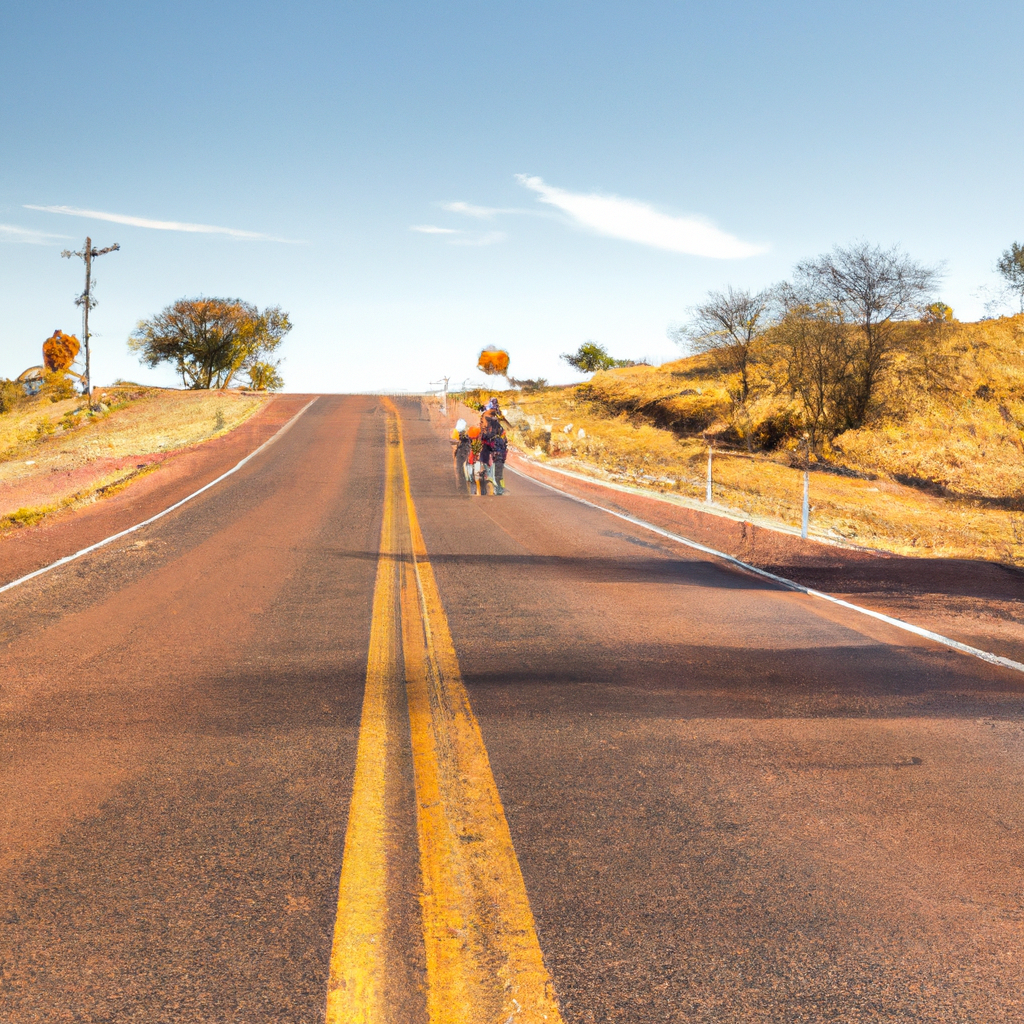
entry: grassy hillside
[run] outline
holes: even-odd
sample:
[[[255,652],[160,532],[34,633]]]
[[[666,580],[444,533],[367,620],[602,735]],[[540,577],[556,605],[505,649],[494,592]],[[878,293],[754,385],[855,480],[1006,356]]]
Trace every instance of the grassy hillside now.
[[[944,324],[928,355],[928,366],[896,369],[867,426],[838,435],[812,458],[812,533],[894,551],[992,558],[1024,564],[1024,315],[991,321]],[[704,354],[655,367],[632,367],[601,372],[582,385],[516,396],[509,412],[521,448],[567,467],[673,493],[684,499],[702,498],[709,439],[715,446],[716,501],[740,514],[799,524],[803,462],[799,411],[789,396],[771,385],[771,367],[762,367],[751,400],[742,409],[731,399],[735,382],[719,372],[712,358]]]
[[[105,389],[103,412],[90,414],[80,397],[53,401],[45,396],[25,400],[0,417],[0,531],[37,522],[43,516],[112,492],[143,472],[153,471],[167,454],[225,433],[242,423],[266,401],[266,396],[236,391],[182,391],[127,385]]]

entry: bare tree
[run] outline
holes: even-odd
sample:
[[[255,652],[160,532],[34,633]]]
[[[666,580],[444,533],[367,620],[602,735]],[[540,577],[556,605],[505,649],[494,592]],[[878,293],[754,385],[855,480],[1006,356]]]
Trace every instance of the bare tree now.
[[[850,366],[845,403],[845,427],[859,427],[865,422],[880,383],[891,366],[895,353],[914,341],[916,335],[902,328],[899,322],[918,318],[937,282],[939,272],[912,259],[898,247],[887,249],[860,242],[799,263],[796,268],[796,287],[792,290],[802,308],[820,313],[825,309],[832,310],[847,325],[846,334],[850,348]]]
[[[854,370],[854,354],[849,343],[849,329],[839,308],[830,302],[816,305],[801,304],[790,291],[783,296],[788,300],[785,314],[772,332],[773,350],[784,368],[786,385],[802,405],[805,426],[813,450],[820,452],[822,444],[846,426],[848,392]]]
[[[1006,282],[1006,288],[1016,296],[1020,305],[1020,312],[1024,314],[1024,247],[1014,241],[1008,250],[1004,251],[996,265],[998,271],[1003,277]]]
[[[756,293],[728,286],[725,292],[710,291],[704,301],[691,309],[689,322],[673,334],[675,339],[695,352],[714,354],[724,372],[736,374],[739,379],[737,400],[740,405],[746,404],[751,388],[751,370],[760,355],[760,344],[766,330],[772,322],[772,291],[766,290]]]

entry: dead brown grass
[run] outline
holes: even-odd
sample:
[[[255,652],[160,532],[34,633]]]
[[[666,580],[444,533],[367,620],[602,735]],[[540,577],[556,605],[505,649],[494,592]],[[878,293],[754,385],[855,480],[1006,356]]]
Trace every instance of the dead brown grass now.
[[[167,454],[227,433],[248,419],[268,399],[266,395],[232,391],[181,391],[128,385],[105,389],[103,412],[89,413],[80,398],[52,402],[45,398],[30,400],[0,417],[0,529],[33,524],[46,515],[123,489],[131,480],[154,469]]]
[[[990,559],[1024,565],[1024,315],[973,324],[951,324],[939,340],[928,385],[910,390],[897,375],[886,403],[892,411],[862,429],[839,435],[811,468],[812,535],[907,554]],[[525,452],[565,468],[671,494],[688,503],[700,503],[704,495],[708,437],[718,441],[714,464],[715,504],[738,516],[799,528],[803,458],[792,432],[794,410],[787,398],[762,387],[746,410],[745,433],[765,429],[772,450],[750,452],[736,438],[736,409],[729,397],[731,381],[721,378],[706,355],[655,366],[604,371],[583,385],[516,396],[508,407],[516,441]]]

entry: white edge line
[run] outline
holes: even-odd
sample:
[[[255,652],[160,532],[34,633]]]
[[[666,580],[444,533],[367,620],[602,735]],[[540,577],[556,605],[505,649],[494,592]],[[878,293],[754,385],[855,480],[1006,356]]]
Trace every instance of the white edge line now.
[[[662,502],[676,508],[682,508],[725,519],[737,523],[745,523],[760,529],[792,537],[801,537],[801,531],[778,520],[770,520],[754,513],[742,513],[738,510],[724,505],[710,506],[701,499],[685,498],[680,495],[668,495],[644,488],[585,474],[546,464],[517,451],[517,460],[524,464],[534,466],[544,471],[624,493]],[[885,550],[856,544],[826,536],[813,529],[809,539],[817,543],[848,550],[864,552],[884,557],[891,554]]]
[[[636,517],[609,509],[548,484],[508,465],[510,471],[543,487],[577,502],[631,523],[680,544],[722,560],[736,567],[772,581],[782,586],[860,613],[994,665],[1024,673],[1024,664],[962,643],[929,630],[810,588],[747,563],[732,556],[656,526]]]
[[[230,469],[194,492],[146,520],[62,558],[0,587],[0,593],[7,591],[63,565],[71,562],[149,525],[182,506],[235,473],[284,434],[307,409],[318,400],[318,396],[310,401],[269,438]]]

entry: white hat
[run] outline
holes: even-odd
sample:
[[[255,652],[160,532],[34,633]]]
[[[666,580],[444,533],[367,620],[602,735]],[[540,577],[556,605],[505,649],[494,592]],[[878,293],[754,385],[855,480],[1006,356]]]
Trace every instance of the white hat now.
[[[456,422],[455,429],[460,432],[465,431],[467,427],[467,423],[464,419],[460,419]]]

